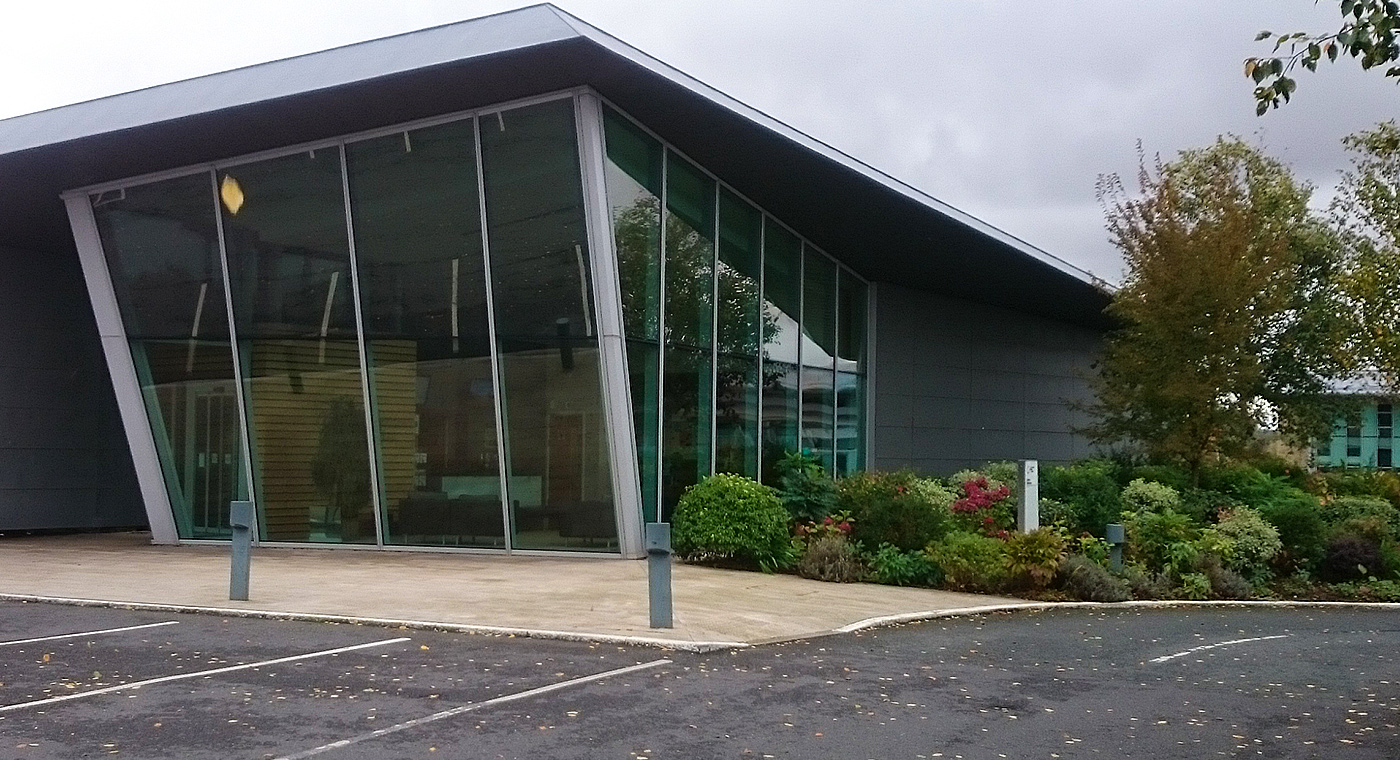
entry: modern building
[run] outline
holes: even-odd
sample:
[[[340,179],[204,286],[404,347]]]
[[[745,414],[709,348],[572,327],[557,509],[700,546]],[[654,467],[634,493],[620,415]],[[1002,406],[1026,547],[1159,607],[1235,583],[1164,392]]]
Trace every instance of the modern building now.
[[[1392,469],[1398,464],[1394,453],[1400,440],[1396,439],[1394,421],[1394,398],[1379,376],[1368,373],[1333,384],[1331,389],[1338,399],[1346,399],[1350,408],[1337,416],[1333,422],[1331,436],[1315,443],[1312,453],[1314,466],[1324,469]]]
[[[262,543],[519,551],[563,550],[639,556],[643,522],[666,518],[682,489],[715,470],[770,480],[783,453],[807,449],[837,474],[874,466],[944,473],[988,459],[1083,457],[1089,445],[1071,431],[1105,321],[1106,289],[1086,272],[950,207],[679,72],[550,5],[539,6],[0,120],[0,530],[148,524],[156,543],[225,539],[230,499],[256,501]]]

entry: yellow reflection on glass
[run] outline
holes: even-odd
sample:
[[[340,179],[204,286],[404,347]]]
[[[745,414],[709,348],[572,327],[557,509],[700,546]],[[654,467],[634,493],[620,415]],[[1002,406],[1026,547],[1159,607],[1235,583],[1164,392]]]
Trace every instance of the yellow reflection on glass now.
[[[220,186],[220,197],[230,214],[236,215],[244,203],[245,197],[240,185],[231,175],[225,175]]]

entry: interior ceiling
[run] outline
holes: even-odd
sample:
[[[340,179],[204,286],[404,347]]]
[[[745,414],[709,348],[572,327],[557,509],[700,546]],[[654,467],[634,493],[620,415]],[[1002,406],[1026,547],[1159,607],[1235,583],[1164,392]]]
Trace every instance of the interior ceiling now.
[[[73,244],[59,193],[67,189],[312,141],[587,84],[742,193],[868,279],[1021,310],[1092,327],[1108,326],[1103,310],[1110,298],[1103,290],[842,165],[581,36],[505,52],[0,155],[0,243],[41,253],[72,251]]]

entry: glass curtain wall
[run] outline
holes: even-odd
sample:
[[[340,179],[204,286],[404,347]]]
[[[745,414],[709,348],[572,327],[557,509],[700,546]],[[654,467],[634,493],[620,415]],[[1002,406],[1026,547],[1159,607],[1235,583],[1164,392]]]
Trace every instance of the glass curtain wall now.
[[[478,192],[474,121],[466,120],[347,144],[346,157],[376,443],[385,543],[501,547],[505,542],[480,199]]]
[[[98,195],[93,200],[94,212],[180,537],[186,539],[228,538],[229,501],[247,498],[235,380],[210,174],[204,173]]]
[[[601,373],[588,256],[580,166],[572,100],[560,100],[508,111],[480,119],[480,133],[490,269],[504,426],[508,499],[512,513],[513,546],[525,548],[599,548],[616,546],[616,524],[601,385]]]
[[[254,482],[263,522],[261,536],[270,541],[351,543],[376,542],[367,430],[340,155],[334,146],[235,166],[220,172],[220,201],[253,458]]]
[[[860,468],[864,454],[865,283],[615,111],[605,109],[606,177],[621,284],[630,377],[647,520],[666,518],[685,487],[713,472],[734,472],[776,483],[784,455],[804,449],[831,471],[842,475]]]

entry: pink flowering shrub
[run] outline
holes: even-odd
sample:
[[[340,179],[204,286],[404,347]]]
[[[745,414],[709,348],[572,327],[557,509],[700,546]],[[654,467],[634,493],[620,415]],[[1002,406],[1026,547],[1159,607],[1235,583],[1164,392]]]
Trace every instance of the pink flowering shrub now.
[[[961,488],[962,495],[950,505],[955,522],[961,530],[993,537],[1006,538],[1015,526],[1015,514],[1010,499],[1011,492],[1008,486],[999,484],[993,487],[985,476],[963,481]]]

